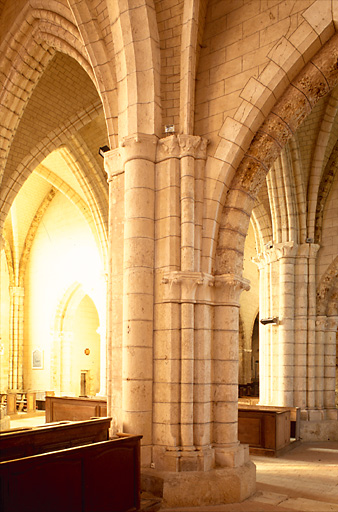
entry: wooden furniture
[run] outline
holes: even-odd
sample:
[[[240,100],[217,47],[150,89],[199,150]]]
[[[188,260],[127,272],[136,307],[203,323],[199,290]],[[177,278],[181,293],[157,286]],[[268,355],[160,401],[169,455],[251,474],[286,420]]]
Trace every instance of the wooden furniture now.
[[[76,447],[56,450],[47,453],[0,461],[0,511],[7,512],[132,512],[140,509],[140,440],[142,436],[133,436],[121,435],[113,439]],[[64,427],[60,424],[48,426],[56,434]],[[83,422],[83,431],[89,429],[90,421]],[[26,430],[19,433],[27,439]],[[42,429],[37,429],[42,436]],[[35,446],[42,444],[36,441]],[[92,420],[94,423],[101,420]]]
[[[238,411],[238,436],[240,443],[249,444],[249,449],[251,454],[277,456],[285,452],[290,444],[291,420],[291,408],[263,406],[245,405],[240,404]]]
[[[92,417],[105,417],[107,414],[107,402],[105,398],[69,397],[63,397],[47,396],[46,394],[46,401],[45,405],[46,411],[46,423],[65,420],[78,421],[89,419]]]
[[[0,435],[0,461],[22,458],[57,450],[82,445],[108,440],[111,418],[101,418],[80,422],[63,422],[36,427],[19,428],[1,432]]]
[[[12,415],[23,411],[32,412],[36,412],[36,393],[31,391],[23,392],[19,391],[11,390],[4,394],[1,395],[1,402],[6,403],[7,409],[7,414]]]

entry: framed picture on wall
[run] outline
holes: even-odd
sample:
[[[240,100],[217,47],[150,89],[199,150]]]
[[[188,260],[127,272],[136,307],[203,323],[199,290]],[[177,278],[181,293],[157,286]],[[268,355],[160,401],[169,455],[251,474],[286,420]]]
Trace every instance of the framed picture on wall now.
[[[39,349],[34,349],[32,353],[32,368],[35,369],[43,369],[43,351]]]

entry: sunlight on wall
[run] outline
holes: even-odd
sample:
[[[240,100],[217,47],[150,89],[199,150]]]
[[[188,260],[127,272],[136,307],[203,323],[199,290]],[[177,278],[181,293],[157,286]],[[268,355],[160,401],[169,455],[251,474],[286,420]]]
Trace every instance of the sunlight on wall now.
[[[1,250],[1,314],[2,322],[1,329],[0,352],[0,391],[3,393],[7,391],[8,387],[9,356],[9,323],[2,320],[8,319],[10,315],[9,305],[10,307],[9,288],[9,282],[5,252]]]
[[[25,285],[25,344],[24,348],[25,366],[24,385],[26,389],[44,390],[53,389],[55,381],[61,383],[62,377],[54,374],[61,372],[62,346],[56,347],[54,328],[59,306],[65,294],[75,282],[92,298],[98,311],[98,316],[100,324],[104,323],[105,311],[105,283],[102,265],[92,232],[76,207],[65,198],[62,194],[58,193],[47,210],[37,231],[32,247]],[[42,351],[43,359],[43,369],[33,369],[31,360],[32,352],[37,348]],[[71,336],[70,344],[74,343],[74,336]]]

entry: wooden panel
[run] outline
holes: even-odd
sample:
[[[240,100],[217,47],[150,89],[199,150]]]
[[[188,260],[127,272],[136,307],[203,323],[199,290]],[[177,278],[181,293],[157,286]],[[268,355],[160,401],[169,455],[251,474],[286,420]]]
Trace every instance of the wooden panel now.
[[[11,461],[0,462],[0,512],[130,512],[137,511],[140,506],[140,440],[142,436],[123,436],[123,437],[82,447],[73,448]]]
[[[261,431],[261,418],[240,417],[241,418],[238,424],[238,436],[241,443],[248,444],[254,446],[262,446]]]
[[[0,461],[21,458],[59,449],[62,449],[101,441],[108,440],[111,418],[100,418],[79,422],[65,422],[57,424],[48,424],[40,427],[28,428],[24,430],[6,431],[0,433]]]
[[[249,444],[252,454],[254,449],[260,450],[266,454],[276,454],[290,444],[290,408],[283,408],[264,406],[244,405],[240,404],[238,411],[238,437],[241,443]]]
[[[60,397],[46,396],[46,421],[47,423],[65,420],[76,421],[80,421],[87,420],[93,417],[103,417],[107,415],[107,403],[105,399],[90,398],[82,397]]]

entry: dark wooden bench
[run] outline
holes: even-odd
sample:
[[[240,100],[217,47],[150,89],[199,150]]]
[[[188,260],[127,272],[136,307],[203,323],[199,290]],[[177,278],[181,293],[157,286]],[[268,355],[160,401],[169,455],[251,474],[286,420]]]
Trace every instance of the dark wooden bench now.
[[[239,404],[238,413],[238,437],[240,442],[249,445],[250,454],[255,454],[271,456],[276,456],[280,455],[289,449],[292,437],[299,440],[299,416],[300,412],[299,408],[275,407],[270,406],[248,405]]]
[[[119,435],[114,438],[103,441],[93,441],[89,444],[61,449],[62,443],[67,446],[69,442],[74,445],[90,438],[96,439],[96,434],[90,433],[92,425],[101,426],[101,432],[108,432],[110,418],[73,423],[59,424],[25,430],[9,431],[1,434],[3,444],[0,448],[2,459],[0,463],[0,512],[132,512],[140,509],[140,441],[142,436]],[[54,451],[27,456],[27,452],[50,449]],[[11,444],[4,456],[2,449],[7,443]],[[32,442],[33,447],[26,445]]]
[[[38,427],[30,427],[14,429],[0,433],[0,461],[27,457],[56,450],[108,440],[111,418],[101,418],[78,422],[63,422],[48,424]]]
[[[68,449],[0,463],[0,508],[2,512],[131,512],[139,510],[140,504],[140,451],[139,446],[141,435],[114,439],[85,446],[77,447]]]
[[[79,421],[89,419],[92,417],[105,417],[107,414],[107,402],[105,398],[67,397],[46,396],[45,408],[46,410],[46,422],[53,422],[65,420]]]

